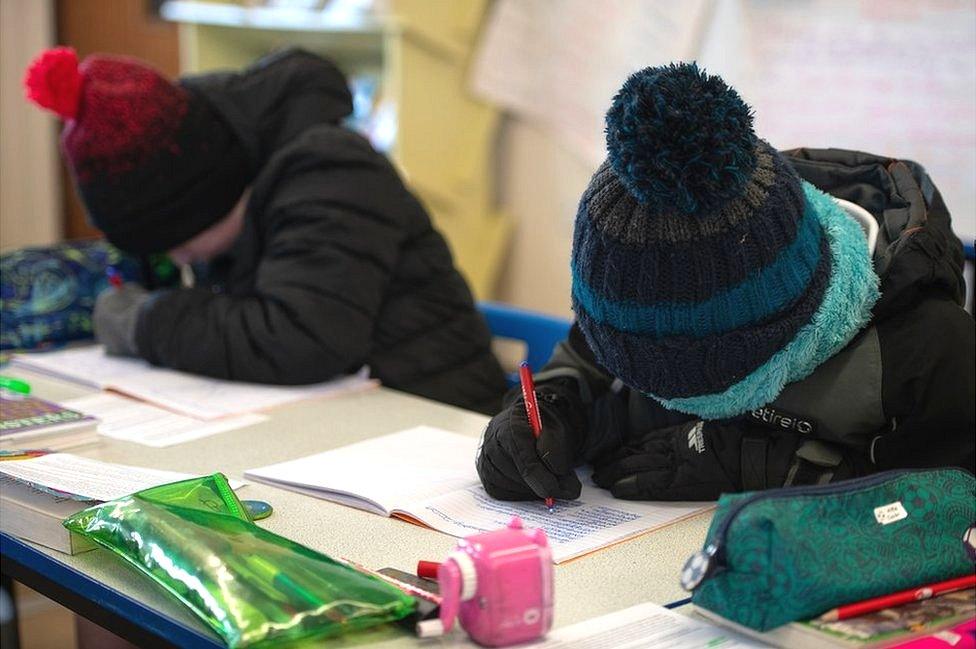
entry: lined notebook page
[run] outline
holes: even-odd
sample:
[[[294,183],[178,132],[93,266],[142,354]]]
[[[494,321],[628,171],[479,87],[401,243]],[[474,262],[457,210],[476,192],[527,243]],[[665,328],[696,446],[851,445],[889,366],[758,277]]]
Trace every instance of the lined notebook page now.
[[[260,482],[287,487],[297,491],[386,515],[396,509],[409,510],[412,504],[479,484],[474,465],[478,439],[430,427],[419,427],[367,440],[326,452],[245,472],[245,477]]]
[[[708,509],[713,503],[636,502],[614,499],[609,492],[595,487],[587,475],[589,471],[579,471],[579,477],[584,486],[580,498],[574,501],[556,500],[554,513],[550,513],[542,501],[506,502],[492,499],[479,484],[411,506],[406,513],[435,529],[454,536],[462,536],[503,527],[515,516],[520,517],[527,527],[542,528],[547,532],[555,563],[559,563],[675,522]]]

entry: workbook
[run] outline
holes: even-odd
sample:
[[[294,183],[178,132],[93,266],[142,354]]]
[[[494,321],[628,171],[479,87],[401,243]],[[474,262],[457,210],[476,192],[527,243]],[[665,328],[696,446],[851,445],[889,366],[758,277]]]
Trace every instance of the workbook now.
[[[430,427],[418,427],[302,458],[246,471],[245,478],[351,506],[382,515],[402,518],[457,537],[502,528],[516,515],[528,526],[545,529],[557,564],[705,511],[713,503],[674,503],[621,501],[593,485],[587,476],[579,474],[584,486],[579,500],[556,501],[554,513],[549,512],[542,501],[508,502],[491,499],[481,485],[474,468],[478,439]]]
[[[0,450],[7,450],[25,448],[44,448],[52,450],[61,450],[90,443],[97,441],[96,426],[99,419],[74,409],[32,396],[0,389]]]
[[[93,548],[92,544],[83,538],[70,533],[61,524],[62,520],[98,502],[112,500],[151,487],[194,477],[188,474],[102,462],[67,453],[24,452],[19,454],[5,453],[0,458],[0,531],[69,554],[74,554]],[[236,489],[244,485],[239,481],[232,481],[231,486]]]
[[[335,395],[373,387],[377,384],[368,378],[369,372],[365,367],[355,374],[312,385],[298,386],[267,385],[215,379],[153,366],[141,359],[107,355],[102,346],[95,345],[56,351],[14,355],[11,361],[14,365],[61,379],[103,390],[108,389],[201,419],[212,419],[261,410],[297,400]]]
[[[0,474],[0,528],[4,533],[48,547],[66,554],[76,554],[95,548],[94,543],[79,535],[70,533],[62,524],[62,520],[94,504],[92,501],[80,501],[70,497],[50,493],[6,475]]]

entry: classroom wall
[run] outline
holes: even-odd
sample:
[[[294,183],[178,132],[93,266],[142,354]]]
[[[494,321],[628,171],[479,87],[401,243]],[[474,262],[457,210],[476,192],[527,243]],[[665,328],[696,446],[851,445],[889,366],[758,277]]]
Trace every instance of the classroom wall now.
[[[507,117],[500,131],[496,174],[499,205],[517,218],[507,262],[501,276],[496,295],[498,300],[560,316],[571,317],[569,264],[574,221],[579,199],[595,169],[571,152],[552,135],[552,131],[534,123],[515,117]]]
[[[58,171],[56,138],[59,126],[55,118],[37,109],[24,100],[21,82],[25,68],[34,54],[54,43],[54,17],[53,2],[49,0],[0,0],[0,144],[0,249],[52,243],[60,239],[62,231],[60,182]]]

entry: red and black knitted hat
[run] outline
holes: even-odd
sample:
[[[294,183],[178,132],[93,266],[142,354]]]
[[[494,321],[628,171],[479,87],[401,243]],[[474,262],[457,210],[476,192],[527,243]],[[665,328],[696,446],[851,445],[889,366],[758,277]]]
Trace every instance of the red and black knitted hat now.
[[[60,142],[91,221],[119,248],[134,253],[161,252],[180,245],[222,218],[232,209],[252,176],[242,146],[229,127],[204,98],[183,85],[173,83],[147,65],[134,59],[101,55],[88,56],[80,65],[74,49],[59,47],[42,52],[27,69],[24,82],[29,100],[56,113],[65,121]]]

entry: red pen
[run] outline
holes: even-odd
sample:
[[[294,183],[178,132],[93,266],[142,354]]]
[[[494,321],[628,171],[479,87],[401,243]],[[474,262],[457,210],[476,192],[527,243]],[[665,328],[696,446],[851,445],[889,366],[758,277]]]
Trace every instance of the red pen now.
[[[976,586],[976,575],[967,575],[922,587],[910,589],[887,595],[835,608],[822,615],[819,619],[828,622],[847,619],[907,603],[926,599],[942,594]]]
[[[538,440],[542,431],[542,426],[541,415],[539,411],[532,374],[527,362],[523,361],[520,365],[519,372],[520,379],[527,417],[533,432],[534,437]],[[554,501],[552,497],[545,497],[545,503],[550,513],[554,512]]]
[[[106,270],[106,274],[109,282],[112,287],[116,289],[121,289],[123,282],[121,276],[115,268],[110,265]]]

